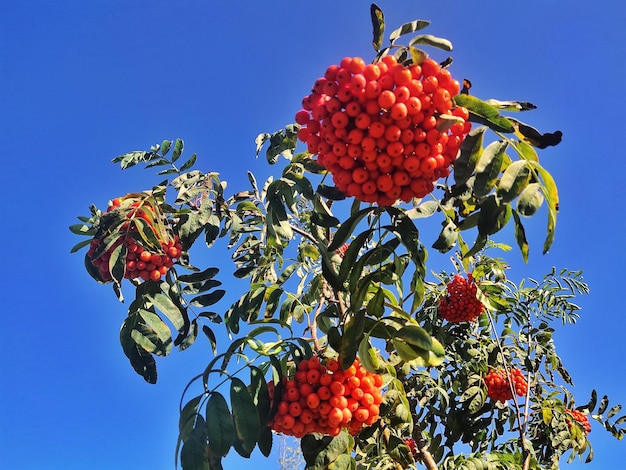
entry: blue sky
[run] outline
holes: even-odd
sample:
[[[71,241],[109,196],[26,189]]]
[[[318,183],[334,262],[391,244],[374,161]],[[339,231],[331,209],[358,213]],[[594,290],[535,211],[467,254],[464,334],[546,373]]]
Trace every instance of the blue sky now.
[[[210,360],[204,343],[159,361],[159,384],[151,387],[132,371],[119,346],[118,333],[126,311],[108,288],[95,284],[84,272],[81,255],[68,254],[76,239],[66,228],[93,203],[103,207],[109,198],[150,187],[156,180],[150,172],[121,170],[108,162],[122,152],[145,149],[164,139],[184,138],[188,154],[198,152],[200,168],[219,172],[234,192],[246,185],[246,169],[262,180],[274,170],[254,155],[254,139],[259,132],[271,132],[292,121],[302,98],[327,66],[348,55],[372,59],[369,2],[345,1],[294,2],[146,1],[7,0],[0,16],[0,134],[5,162],[0,197],[3,295],[2,310],[4,333],[0,371],[0,467],[18,469],[171,469],[177,432],[178,402],[185,383]],[[525,267],[513,254],[514,277],[540,276],[552,266],[583,269],[592,294],[580,300],[584,314],[576,326],[559,330],[556,339],[562,357],[574,378],[579,403],[585,403],[592,388],[609,395],[613,404],[626,402],[623,356],[624,312],[620,269],[626,261],[622,247],[625,228],[623,135],[626,122],[620,103],[624,85],[626,46],[622,1],[560,3],[554,0],[516,2],[380,1],[390,30],[416,18],[433,20],[428,32],[449,38],[455,46],[452,74],[473,80],[473,93],[482,98],[517,99],[533,102],[539,109],[523,117],[542,131],[563,130],[563,144],[542,152],[542,161],[559,183],[561,202],[555,245],[545,257],[540,254],[545,218],[530,224],[531,260]],[[596,425],[590,436],[597,456],[588,469],[614,468],[626,458],[626,449]],[[279,467],[275,456],[266,461],[256,452],[252,461],[259,469]],[[243,468],[251,463],[236,456],[227,460],[227,469]],[[225,254],[207,254],[207,264]],[[501,240],[511,241],[509,230]]]

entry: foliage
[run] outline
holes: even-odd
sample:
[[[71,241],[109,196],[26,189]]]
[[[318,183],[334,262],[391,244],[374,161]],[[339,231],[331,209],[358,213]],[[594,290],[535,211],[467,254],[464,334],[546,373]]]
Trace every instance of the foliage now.
[[[177,459],[184,469],[218,469],[231,448],[245,458],[257,448],[268,457],[274,436],[268,424],[276,413],[285,378],[292,377],[301,361],[314,357],[336,358],[345,370],[358,358],[365,370],[384,376],[384,400],[380,407],[381,419],[354,435],[344,430],[335,436],[308,434],[300,440],[307,469],[458,468],[558,468],[562,456],[593,458],[585,428],[566,411],[575,409],[590,416],[620,440],[626,419],[594,391],[588,404],[576,407],[570,376],[557,352],[553,336],[556,324],[573,325],[580,314],[573,297],[589,292],[579,271],[553,270],[540,280],[527,280],[516,284],[507,278],[507,262],[490,254],[506,246],[492,240],[512,220],[515,241],[525,262],[530,251],[523,220],[536,214],[545,202],[548,226],[542,252],[548,252],[555,235],[558,195],[555,181],[539,161],[537,150],[560,142],[560,131],[544,134],[505,113],[533,110],[531,102],[483,100],[468,94],[471,84],[467,80],[463,92],[454,98],[454,106],[467,108],[470,121],[479,124],[463,140],[450,177],[440,180],[429,197],[390,205],[370,205],[347,197],[336,188],[312,152],[297,152],[298,123],[257,137],[257,155],[264,151],[269,163],[286,162],[279,176],[261,184],[248,172],[249,188],[228,196],[218,173],[195,170],[196,154],[181,163],[183,140],[165,141],[149,150],[126,153],[112,160],[126,169],[142,163],[167,178],[148,191],[128,194],[104,213],[95,207],[70,230],[90,238],[74,246],[73,252],[100,240],[84,259],[88,273],[99,283],[111,283],[121,301],[123,279],[128,278],[128,243],[161,252],[164,239],[179,240],[183,251],[161,281],[129,276],[136,293],[120,332],[121,345],[133,368],[151,384],[157,381],[155,356],[167,356],[175,345],[180,351],[192,346],[202,329],[214,354],[204,371],[190,381],[181,400]],[[404,24],[389,35],[390,45],[383,47],[384,17],[378,6],[371,5],[376,60],[393,53],[399,63],[422,63],[428,55],[419,45],[451,51],[450,41],[421,33],[400,46],[398,40],[429,25],[421,20]],[[443,321],[438,308],[454,275],[471,273],[484,311],[475,322]],[[229,307],[217,306],[224,296],[218,267],[195,268],[188,250],[202,240],[208,248],[218,246],[231,251],[235,277],[249,283]],[[502,402],[489,399],[484,378],[491,370],[510,371],[519,368],[529,386],[524,396]],[[451,270],[427,278],[427,249],[419,233],[429,219],[437,219],[443,229],[431,245],[436,252],[453,254]],[[152,216],[129,229],[128,219],[135,220],[132,203],[150,207]],[[214,328],[222,323],[231,343],[219,346]],[[93,262],[106,254],[105,277]]]

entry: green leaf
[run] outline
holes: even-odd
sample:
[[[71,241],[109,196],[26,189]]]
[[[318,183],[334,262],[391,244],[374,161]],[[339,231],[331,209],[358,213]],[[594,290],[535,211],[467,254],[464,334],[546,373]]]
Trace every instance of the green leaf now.
[[[473,96],[465,94],[459,94],[452,99],[457,106],[462,106],[468,109],[470,113],[470,120],[487,126],[496,132],[513,133],[515,129],[512,123],[505,117],[500,114],[497,108]]]
[[[257,442],[260,432],[260,422],[257,409],[244,383],[239,378],[232,378],[230,392],[232,410],[237,440],[236,450],[244,457],[249,457]]]
[[[537,172],[542,181],[542,192],[546,199],[548,207],[548,213],[547,234],[544,242],[543,253],[547,253],[554,239],[557,213],[559,209],[559,198],[556,184],[550,173],[537,163],[533,167]]]
[[[159,156],[150,152],[142,151],[136,151],[123,154],[116,157],[111,161],[114,163],[120,163],[122,169],[126,169],[131,167],[141,162],[147,162],[152,158]]]
[[[198,156],[194,153],[181,167],[178,172],[183,172],[187,170],[192,167],[195,163]]]
[[[90,239],[86,239],[88,240],[84,240],[73,246],[71,250],[70,249],[70,253],[74,253],[78,251],[84,247],[90,245],[92,240]]]
[[[121,244],[114,248],[111,254],[109,261],[109,271],[114,281],[119,285],[123,280],[126,269],[126,261],[127,249],[126,244]]]
[[[190,302],[190,305],[204,307],[212,305],[218,302],[225,295],[226,291],[222,289],[217,289],[210,293],[194,297]]]
[[[361,363],[366,370],[371,373],[375,373],[379,372],[380,364],[378,356],[375,350],[371,346],[369,339],[369,335],[366,334],[361,341],[359,345],[358,351],[358,355],[360,359]]]
[[[160,151],[162,156],[166,156],[170,149],[172,142],[172,141],[167,140],[163,140],[160,147]]]
[[[172,155],[172,163],[176,162],[180,157],[182,154],[184,146],[184,142],[180,139],[176,139],[173,152]]]
[[[459,157],[453,162],[454,172],[454,179],[457,187],[465,184],[472,175],[482,153],[482,145],[484,134],[486,127],[481,127],[476,129],[472,129],[461,144]]]
[[[347,219],[334,234],[332,241],[328,247],[328,251],[331,252],[336,250],[344,244],[364,217],[378,209],[374,207],[368,207],[361,210]]]
[[[354,445],[354,439],[346,431],[342,431],[340,434],[334,437],[316,434],[307,434],[301,440],[301,446],[303,455],[306,462],[306,470],[325,470],[343,454],[349,454]]]
[[[428,332],[422,328],[416,325],[408,325],[403,327],[397,332],[396,336],[401,339],[410,344],[418,347],[422,349],[427,351],[431,349],[432,345],[432,339]]]
[[[363,335],[364,329],[365,311],[360,311],[353,314],[351,318],[346,322],[341,343],[340,358],[341,369],[344,370],[352,365],[356,357],[359,344]]]
[[[474,193],[477,197],[481,197],[487,195],[496,183],[504,162],[505,152],[508,144],[504,141],[496,141],[488,145],[483,152],[475,168],[476,176],[474,187]]]
[[[532,174],[530,165],[524,160],[520,160],[512,163],[506,168],[498,184],[497,193],[503,202],[509,202],[516,198],[528,185],[530,182]]]
[[[203,417],[198,415],[196,419],[196,423],[189,437],[184,441],[181,453],[181,465],[184,470],[211,470],[209,464],[206,451],[207,447],[206,422]]]
[[[432,247],[442,253],[446,253],[456,245],[458,234],[456,225],[452,221],[448,221],[448,222],[443,228],[438,238],[434,243]]]
[[[453,47],[451,42],[447,39],[441,38],[428,34],[423,34],[425,35],[420,35],[412,39],[409,43],[409,47],[415,46],[417,44],[421,44],[430,46],[447,51],[452,51]]]
[[[517,212],[524,217],[529,217],[535,214],[538,209],[540,208],[544,201],[544,197],[542,192],[540,183],[530,183],[522,192],[517,202]]]
[[[179,331],[188,323],[187,312],[183,310],[183,311],[176,305],[170,297],[162,293],[158,293],[154,295],[152,293],[147,296],[149,301],[171,321],[175,328]]]
[[[376,5],[373,2],[370,7],[370,12],[373,29],[373,39],[372,44],[376,52],[380,51],[382,45],[384,34],[385,25],[383,11]]]
[[[427,201],[414,208],[407,211],[406,214],[409,218],[413,219],[430,217],[432,215],[436,212],[439,206],[438,201]]]
[[[222,457],[226,456],[235,439],[235,430],[233,420],[226,401],[224,397],[218,392],[213,392],[207,401],[206,410],[206,419],[207,425],[208,441],[213,452]]]
[[[478,221],[478,229],[479,235],[486,236],[494,234],[503,228],[511,217],[512,209],[509,204],[501,204],[496,195],[492,194],[483,201],[480,206],[480,213]]]
[[[514,222],[515,234],[515,238],[522,255],[524,262],[527,263],[529,254],[529,245],[526,237],[525,230],[522,224],[521,220],[517,211],[512,211]]]
[[[399,28],[395,30],[390,34],[389,39],[392,44],[401,36],[407,34],[421,30],[428,26],[431,22],[424,20],[416,20],[404,24]]]
[[[212,348],[213,354],[216,354],[217,350],[216,343],[217,345],[216,337],[212,330],[206,325],[203,325],[202,328],[203,333],[207,336]]]

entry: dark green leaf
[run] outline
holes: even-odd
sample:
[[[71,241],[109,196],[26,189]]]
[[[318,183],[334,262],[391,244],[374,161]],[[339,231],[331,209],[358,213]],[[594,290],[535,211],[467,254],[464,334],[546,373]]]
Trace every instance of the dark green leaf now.
[[[213,278],[219,271],[219,269],[215,267],[211,267],[201,272],[183,275],[179,276],[178,279],[179,280],[186,283],[191,284],[207,280]]]
[[[342,370],[343,370],[351,366],[357,354],[358,347],[363,336],[365,314],[364,310],[353,314],[352,318],[347,321],[345,326],[341,343],[340,356],[340,363]]]
[[[235,430],[232,417],[225,399],[219,392],[213,392],[207,401],[206,410],[206,419],[207,425],[208,441],[213,452],[222,457],[226,456],[235,439]]]
[[[372,44],[376,52],[380,51],[382,45],[384,34],[385,25],[384,20],[384,16],[382,10],[376,5],[373,2],[370,7],[370,12],[373,29],[373,39]]]
[[[190,305],[204,307],[212,305],[218,302],[225,295],[226,291],[222,289],[217,289],[210,293],[194,297],[190,302]]]
[[[525,230],[522,224],[521,220],[517,211],[512,211],[513,216],[515,225],[515,238],[522,255],[524,262],[526,263],[528,262],[529,248],[528,242],[526,237]]]
[[[181,167],[178,172],[183,172],[187,170],[192,167],[195,163],[198,156],[194,153]]]
[[[562,141],[562,132],[557,130],[553,133],[541,133],[536,129],[530,126],[512,118],[508,118],[514,128],[516,135],[529,144],[540,149],[544,149],[550,146],[556,146]]]
[[[349,454],[354,444],[354,439],[346,431],[342,431],[340,434],[334,437],[316,434],[308,434],[303,437],[301,441],[302,452],[307,465],[306,470],[326,470],[330,464],[334,462],[343,454]]]
[[[213,352],[215,355],[217,350],[216,345],[216,339],[215,335],[211,329],[206,325],[203,325],[202,328],[203,333],[205,334],[210,342]]]
[[[184,441],[181,453],[181,465],[183,470],[210,470],[207,452],[207,446],[206,423],[202,416],[197,416],[195,425],[189,437]]]
[[[345,243],[363,218],[372,212],[378,209],[374,207],[368,207],[361,210],[347,219],[334,234],[332,241],[328,247],[329,252],[335,251]]]
[[[317,189],[317,193],[321,196],[327,199],[334,201],[344,200],[346,198],[345,194],[335,187],[326,185],[320,184]]]
[[[496,141],[488,145],[483,152],[475,168],[476,173],[476,177],[474,185],[474,194],[478,197],[486,196],[496,184],[504,162],[505,152],[508,144],[503,141]]]
[[[90,239],[86,239],[88,240],[84,240],[73,246],[69,253],[74,253],[78,251],[84,247],[90,245],[92,240]]]
[[[480,213],[478,221],[478,230],[480,235],[486,236],[494,234],[503,228],[506,224],[511,216],[512,210],[509,204],[501,204],[495,194],[492,194],[481,203],[480,209]]]
[[[170,149],[172,142],[172,141],[167,140],[163,140],[160,147],[160,151],[162,156],[166,156]]]
[[[457,186],[461,186],[465,184],[472,175],[482,153],[482,146],[483,138],[486,127],[481,127],[476,129],[472,129],[461,144],[459,157],[453,162],[454,170],[454,178]]]
[[[182,154],[184,146],[184,142],[180,139],[176,139],[175,145],[174,148],[172,155],[172,163],[177,161],[179,159]]]
[[[232,411],[235,427],[236,437],[238,441],[235,449],[244,457],[249,457],[257,442],[260,432],[260,422],[257,409],[244,383],[239,378],[232,378],[230,392]]]

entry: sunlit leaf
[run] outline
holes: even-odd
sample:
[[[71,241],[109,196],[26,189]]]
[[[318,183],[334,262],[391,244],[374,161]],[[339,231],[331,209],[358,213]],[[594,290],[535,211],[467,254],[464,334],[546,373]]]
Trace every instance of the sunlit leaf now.
[[[431,22],[424,20],[416,20],[404,24],[400,27],[392,32],[389,36],[389,40],[393,43],[401,36],[407,34],[420,30],[428,26]]]
[[[424,34],[414,38],[409,42],[409,46],[413,46],[417,44],[430,46],[447,51],[452,51],[452,44],[449,40],[428,34]]]
[[[453,99],[456,105],[466,107],[470,113],[470,120],[482,124],[486,125],[494,131],[508,133],[513,133],[515,129],[510,120],[500,114],[499,109],[473,96],[466,94],[458,94]]]

